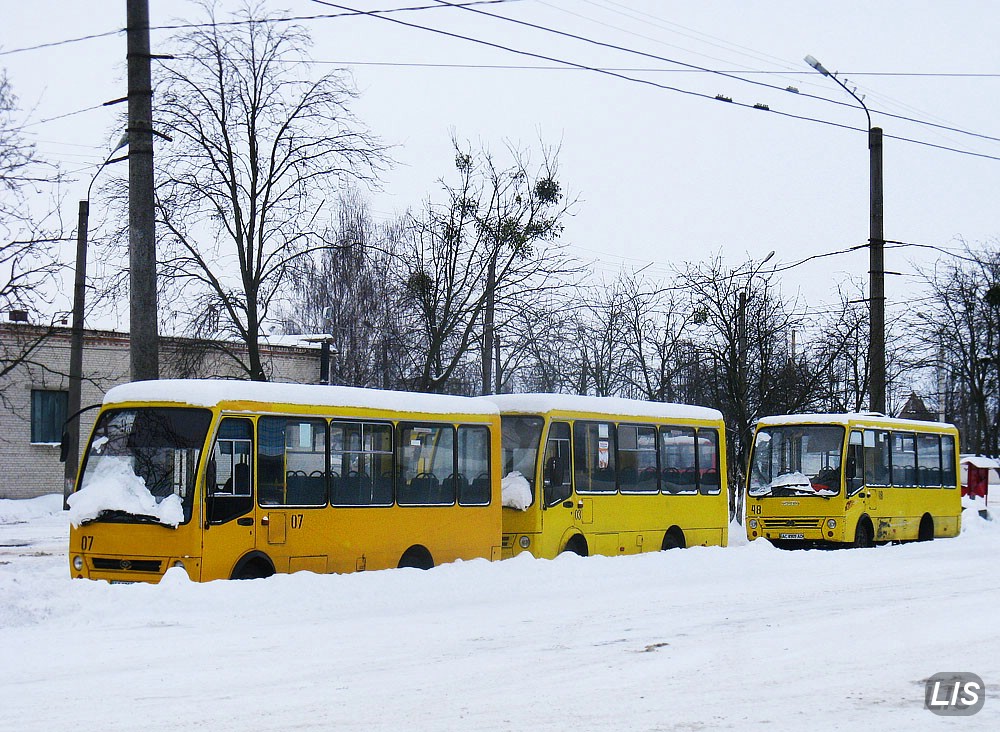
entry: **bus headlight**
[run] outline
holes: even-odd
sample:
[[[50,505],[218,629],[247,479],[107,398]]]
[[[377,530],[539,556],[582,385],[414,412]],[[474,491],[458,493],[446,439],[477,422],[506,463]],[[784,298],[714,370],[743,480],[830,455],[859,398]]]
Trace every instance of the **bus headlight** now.
[[[828,528],[832,529],[836,528],[837,524],[836,520],[831,518],[827,522],[827,524]]]
[[[76,571],[82,571],[84,566],[84,562],[82,557],[78,555],[73,557],[72,562],[73,566]]]
[[[758,527],[758,523],[756,519],[750,519],[749,522],[749,526],[751,529],[755,529]]]
[[[530,537],[526,536],[521,536],[519,540],[519,546],[523,549],[527,549],[530,545]]]
[[[178,568],[186,570],[186,568],[182,560],[175,560],[172,565],[172,567]]]

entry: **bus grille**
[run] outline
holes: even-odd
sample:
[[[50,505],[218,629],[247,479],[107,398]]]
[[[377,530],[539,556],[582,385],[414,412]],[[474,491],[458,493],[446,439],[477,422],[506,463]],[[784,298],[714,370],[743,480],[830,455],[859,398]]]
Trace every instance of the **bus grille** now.
[[[502,534],[502,549],[508,549],[512,547],[514,542],[514,534]]]
[[[119,559],[94,557],[92,561],[95,569],[99,570],[159,573],[162,562],[158,560]]]
[[[761,519],[761,525],[763,529],[779,530],[782,529],[822,529],[824,518],[770,518],[768,519]]]

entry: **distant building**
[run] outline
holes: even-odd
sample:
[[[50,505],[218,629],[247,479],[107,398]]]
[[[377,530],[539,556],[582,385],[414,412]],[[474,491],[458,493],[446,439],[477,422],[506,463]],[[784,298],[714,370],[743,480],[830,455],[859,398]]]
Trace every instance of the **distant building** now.
[[[939,421],[938,415],[927,408],[923,400],[917,394],[912,393],[898,416],[904,419],[909,419],[925,421]]]
[[[0,354],[5,365],[11,365],[11,355],[23,352],[27,344],[39,343],[24,362],[16,364],[0,377],[0,491],[0,498],[29,498],[52,493],[62,493],[64,465],[59,461],[59,447],[68,400],[68,380],[71,329],[65,327],[47,328],[20,322],[0,322]],[[127,334],[108,331],[85,331],[81,406],[100,403],[109,387],[130,381],[129,338]],[[160,337],[160,369],[162,378],[243,378],[234,362],[220,351],[218,343],[179,338]],[[272,344],[262,347],[262,358],[271,380],[292,383],[320,383],[322,345],[303,336],[299,343],[283,336],[280,345]],[[85,442],[95,419],[97,409],[81,415],[81,443]],[[226,348],[239,351],[241,347],[225,343]]]

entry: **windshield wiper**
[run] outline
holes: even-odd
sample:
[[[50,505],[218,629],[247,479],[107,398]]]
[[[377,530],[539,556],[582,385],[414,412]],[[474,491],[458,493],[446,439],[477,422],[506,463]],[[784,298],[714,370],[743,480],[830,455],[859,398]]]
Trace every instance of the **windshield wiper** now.
[[[95,520],[104,520],[143,523],[161,524],[162,522],[156,516],[145,514],[136,514],[121,510],[106,509],[100,512]]]

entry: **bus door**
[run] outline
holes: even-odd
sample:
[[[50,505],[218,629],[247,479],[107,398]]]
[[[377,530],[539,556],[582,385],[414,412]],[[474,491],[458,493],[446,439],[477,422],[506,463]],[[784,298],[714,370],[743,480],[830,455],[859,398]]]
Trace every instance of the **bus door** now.
[[[570,527],[579,522],[580,507],[573,501],[570,425],[565,422],[552,422],[549,427],[543,458],[542,471],[543,498],[545,510],[542,516],[543,527],[546,534],[552,537],[559,537]]]
[[[253,425],[251,419],[227,417],[221,421],[209,461],[205,479],[204,506],[205,511],[202,553],[202,579],[229,578],[238,560],[246,553],[254,548],[258,524],[255,512]]]
[[[327,504],[327,425],[325,420],[301,417],[261,416],[257,423],[257,499],[259,518],[256,548],[270,558],[278,572],[307,570],[319,573],[327,572],[327,545],[331,538],[330,513],[323,510]]]
[[[881,430],[864,430],[865,488],[860,495],[863,500],[865,509],[871,518],[877,530],[878,526],[876,518],[878,514],[880,502],[885,489],[890,483],[890,452],[889,433]]]

